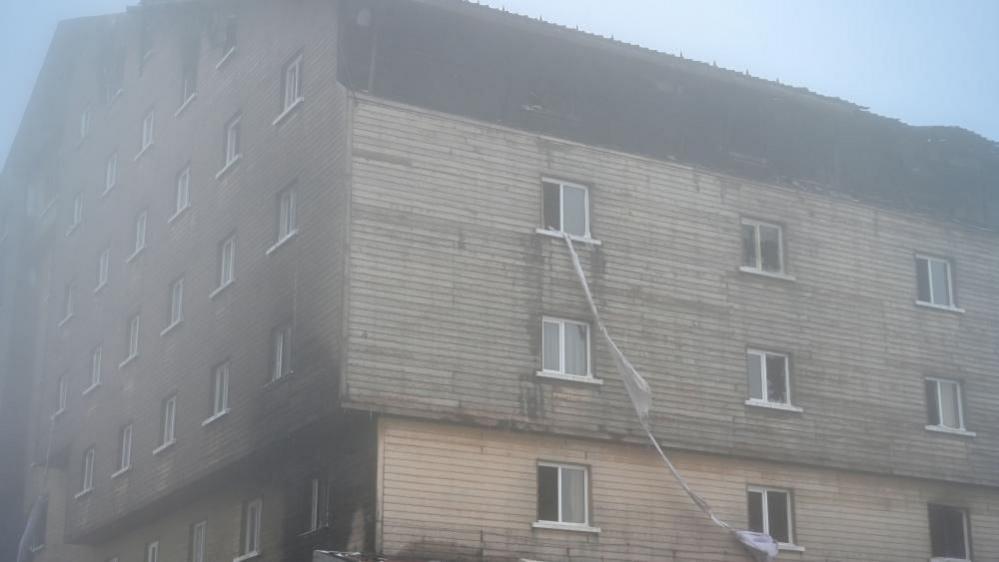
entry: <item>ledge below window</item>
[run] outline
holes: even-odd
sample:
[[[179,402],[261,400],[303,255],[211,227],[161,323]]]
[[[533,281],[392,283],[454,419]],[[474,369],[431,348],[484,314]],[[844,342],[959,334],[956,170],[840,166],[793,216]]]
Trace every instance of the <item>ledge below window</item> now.
[[[111,474],[111,479],[115,479],[129,472],[131,468],[131,466],[127,466],[127,467],[122,468]]]
[[[135,355],[131,355],[124,360],[119,364],[119,369],[122,369],[132,362],[138,358],[138,354],[133,354]]]
[[[243,561],[259,557],[261,555],[259,551],[256,551],[238,556],[233,558],[232,562],[243,562]]]
[[[135,155],[134,160],[134,161],[138,161],[153,145],[152,141],[150,143],[141,148],[139,152]]]
[[[226,163],[222,169],[217,172],[215,178],[219,179],[223,176],[240,162],[241,158],[241,154],[234,156],[234,158]]]
[[[298,97],[295,101],[290,104],[283,112],[276,117],[272,123],[275,126],[279,124],[289,115],[304,102],[304,97]]]
[[[745,405],[750,406],[784,411],[800,413],[803,412],[803,408],[788,404],[770,402],[751,398],[746,400]]]
[[[185,213],[186,210],[190,208],[190,204],[189,203],[182,208],[176,211],[167,220],[168,224],[172,224],[176,220]]]
[[[50,418],[53,422],[54,421],[56,420],[66,412],[66,408],[62,408],[51,414]]]
[[[532,528],[537,529],[557,530],[578,532],[598,534],[602,531],[600,528],[583,524],[571,523],[565,523],[550,521],[537,521],[532,524]]]
[[[161,331],[160,335],[165,336],[176,328],[181,325],[183,319],[173,322]]]
[[[770,278],[787,281],[796,281],[795,276],[780,272],[771,272],[747,266],[739,266],[739,272]]]
[[[86,396],[91,393],[97,389],[102,385],[99,383],[95,384],[92,384],[82,391],[82,396]]]
[[[232,56],[235,52],[236,48],[232,47],[222,56],[215,66],[216,69],[220,69]]]
[[[142,254],[142,253],[145,248],[145,246],[144,246],[137,249],[126,258],[126,263],[130,263],[135,260],[138,256]]]
[[[235,282],[231,280],[226,283],[218,287],[212,291],[209,295],[210,300],[212,300],[223,291]]]
[[[590,384],[595,385],[603,385],[603,380],[595,377],[589,376],[574,375],[547,371],[536,371],[535,376],[541,378],[556,381]]]
[[[966,437],[976,437],[976,433],[963,429],[957,429],[936,425],[926,425],[925,428],[928,431]]]
[[[172,439],[153,450],[153,455],[158,455],[163,452],[169,449],[176,443],[176,439]]]
[[[197,98],[197,92],[194,92],[189,96],[175,112],[174,115],[175,117],[179,117],[181,113],[183,113],[186,108]]]
[[[227,407],[226,409],[220,412],[215,414],[208,418],[203,421],[201,425],[206,426],[222,418],[230,411]]]
[[[93,487],[82,490],[74,495],[74,499],[80,499],[90,494],[93,490]]]
[[[780,551],[793,552],[805,552],[805,547],[796,544],[790,543],[778,543],[778,548]]]
[[[98,284],[94,289],[92,293],[97,294],[107,285],[107,281],[105,281]]]
[[[569,238],[574,242],[576,242],[598,246],[602,245],[602,241],[585,236],[570,235]],[[564,233],[560,231],[552,230],[539,227],[535,229],[535,233],[559,239],[564,239]]]
[[[63,318],[58,324],[58,327],[62,327],[70,321],[74,316],[75,315],[71,313]]]
[[[297,229],[291,231],[287,234],[265,251],[265,255],[270,255],[293,238],[294,238],[298,231]]]
[[[949,312],[960,314],[964,314],[965,310],[959,307],[946,305],[940,305],[928,302],[916,300],[915,303],[917,306],[927,308]]]

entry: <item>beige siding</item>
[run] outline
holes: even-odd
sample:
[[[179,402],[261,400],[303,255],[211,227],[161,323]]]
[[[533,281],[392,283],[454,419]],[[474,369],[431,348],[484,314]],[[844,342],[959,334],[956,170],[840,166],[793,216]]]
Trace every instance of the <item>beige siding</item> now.
[[[434,556],[446,559],[507,560],[522,557],[546,561],[746,561],[739,545],[697,510],[672,479],[652,448],[384,417],[381,421],[382,479],[380,498],[381,544],[386,555]],[[715,455],[674,453],[673,460],[695,490],[701,493],[723,519],[739,527],[746,524],[746,486],[759,484],[792,490],[797,542],[805,552],[782,552],[781,560],[821,561],[908,562],[930,558],[926,502],[937,502],[969,509],[976,561],[999,559],[999,493],[983,487],[932,484],[914,479],[853,474],[840,471],[733,459]],[[536,465],[539,460],[578,463],[590,467],[592,524],[602,530],[597,534],[531,529],[536,516]]]
[[[595,371],[607,383],[600,387],[538,381],[542,314],[586,319],[589,315],[561,242],[534,232],[540,221],[542,175],[583,182],[591,187],[592,234],[604,244],[580,247],[585,269],[612,333],[655,390],[654,422],[666,443],[684,449],[965,481],[999,483],[999,423],[996,333],[999,317],[993,286],[999,269],[994,234],[908,216],[824,194],[752,183],[694,168],[606,151],[360,96],[354,110],[347,387],[346,403],[355,407],[615,439],[642,439],[603,343],[595,343]],[[746,406],[745,351],[748,345],[790,353],[795,401],[805,412],[792,414]],[[788,271],[796,280],[777,280],[740,272],[740,216],[776,221],[784,226]],[[923,377],[936,374],[961,379],[966,385],[968,426],[979,434],[971,439],[926,432]],[[914,253],[920,251],[954,258],[957,299],[965,314],[916,307]]]

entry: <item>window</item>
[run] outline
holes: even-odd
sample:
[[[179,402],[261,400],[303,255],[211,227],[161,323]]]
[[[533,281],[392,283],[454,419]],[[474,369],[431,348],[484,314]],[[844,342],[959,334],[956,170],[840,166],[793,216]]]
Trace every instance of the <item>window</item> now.
[[[967,512],[962,509],[930,504],[928,510],[930,531],[932,562],[970,561],[970,545]]]
[[[212,418],[225,414],[228,410],[229,377],[230,371],[230,365],[228,361],[215,367],[213,371],[212,384],[212,401],[213,405]]]
[[[749,397],[750,402],[760,404],[791,405],[788,355],[751,349],[747,351],[747,366]]]
[[[784,274],[784,267],[782,229],[779,225],[751,220],[743,218],[742,223],[743,255],[743,269],[752,271],[779,274]]]
[[[129,319],[127,330],[127,346],[128,354],[122,364],[123,365],[137,357],[139,352],[139,340],[140,318],[140,314],[136,314]]]
[[[107,159],[106,166],[105,185],[104,194],[106,194],[115,187],[117,182],[118,160],[117,153],[114,153]]]
[[[283,76],[284,76],[283,91],[283,111],[288,111],[302,99],[301,92],[301,71],[302,55],[300,54],[285,65]]]
[[[197,89],[197,68],[196,64],[190,63],[185,63],[182,70],[180,107],[183,108],[195,97]]]
[[[543,350],[543,373],[557,376],[590,378],[592,375],[590,370],[589,325],[581,322],[552,318],[543,318],[542,346]]]
[[[95,449],[93,446],[85,451],[83,458],[80,494],[83,494],[92,490],[93,488],[93,480],[95,456]]]
[[[146,562],[158,562],[158,558],[159,548],[158,541],[153,541],[147,545],[146,550]]]
[[[161,432],[160,449],[172,444],[175,440],[176,399],[176,394],[164,400],[162,404],[161,421]]]
[[[278,242],[284,241],[297,232],[296,223],[296,199],[294,189],[288,188],[280,193],[278,197],[278,215],[277,219],[278,233]]]
[[[552,180],[543,180],[543,210],[544,228],[550,231],[563,232],[576,237],[585,238],[590,237],[588,189],[581,185]]]
[[[585,467],[559,464],[541,463],[538,466],[538,522],[545,522],[585,526],[589,526],[588,513],[588,472]]]
[[[234,17],[229,17],[226,22],[224,33],[223,46],[222,45],[223,56],[220,65],[235,50],[237,43],[238,20]]]
[[[956,307],[953,296],[951,264],[948,260],[922,256],[916,256],[917,285],[918,291],[917,299],[919,303],[951,308]]]
[[[79,135],[81,140],[86,138],[89,134],[91,126],[92,114],[90,107],[87,107],[81,112],[80,119]]]
[[[65,323],[74,316],[75,308],[75,283],[68,283],[65,288],[63,306],[63,317],[60,325]]]
[[[749,530],[768,534],[779,543],[783,545],[794,544],[792,508],[791,496],[790,491],[759,487],[749,487],[748,492],[748,502]]]
[[[95,290],[96,293],[107,284],[109,276],[110,262],[110,248],[105,248],[99,256],[97,279],[97,284]]]
[[[167,328],[164,332],[177,325],[183,320],[183,300],[184,278],[179,278],[172,283],[170,289],[169,312],[168,324]]]
[[[145,247],[146,241],[147,211],[142,211],[136,218],[134,226],[134,247],[133,252],[129,259],[131,259],[138,255]]]
[[[137,157],[143,153],[153,144],[154,136],[154,112],[151,108],[143,118],[141,133],[141,148]]]
[[[963,394],[960,382],[942,379],[929,378],[925,380],[928,421],[929,427],[959,431],[966,430],[963,415]]]
[[[248,556],[260,553],[260,532],[262,509],[262,499],[255,499],[244,504],[243,508],[241,532],[241,556]]]
[[[286,325],[275,329],[272,333],[272,351],[271,380],[277,380],[286,375],[291,373],[291,325]]]
[[[66,376],[63,376],[59,378],[57,385],[57,393],[56,408],[53,417],[55,417],[65,412],[67,405],[68,383]]]
[[[133,428],[132,424],[127,424],[120,429],[119,440],[119,463],[117,473],[121,473],[128,470],[131,464],[131,456],[132,444]]]
[[[240,142],[241,124],[240,126],[241,116],[238,115],[226,124],[225,133],[224,156],[224,163],[223,172],[235,163],[241,157],[241,147]]]
[[[77,193],[73,199],[73,204],[71,221],[66,234],[69,235],[82,223],[84,207],[83,195],[81,193]]]
[[[172,218],[177,216],[189,207],[190,203],[190,166],[186,166],[176,177],[175,202],[175,210]]]
[[[190,545],[189,562],[205,562],[206,521],[202,521],[191,526],[190,531]]]
[[[312,532],[318,530],[323,522],[323,512],[322,483],[319,478],[314,477],[308,482],[307,495],[307,504],[308,510],[304,532]]]
[[[92,350],[90,368],[90,379],[88,387],[83,393],[87,394],[94,389],[100,386],[102,378],[102,345],[99,345]]]
[[[231,236],[222,243],[219,248],[219,286],[217,291],[227,286],[233,282],[234,278],[235,240],[235,236]]]

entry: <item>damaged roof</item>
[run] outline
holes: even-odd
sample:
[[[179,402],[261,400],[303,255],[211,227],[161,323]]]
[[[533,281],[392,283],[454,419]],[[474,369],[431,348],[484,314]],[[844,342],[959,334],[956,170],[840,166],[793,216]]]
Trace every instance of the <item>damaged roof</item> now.
[[[915,127],[871,113],[861,106],[781,84],[460,0],[346,0],[342,29],[339,78],[348,87],[383,98],[587,144],[700,167],[748,179],[841,195],[881,206],[992,229],[999,229],[999,144],[958,127]]]

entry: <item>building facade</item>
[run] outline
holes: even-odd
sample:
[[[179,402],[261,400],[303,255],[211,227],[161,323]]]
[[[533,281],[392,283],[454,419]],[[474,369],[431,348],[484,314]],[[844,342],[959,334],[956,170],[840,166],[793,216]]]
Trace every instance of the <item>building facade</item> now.
[[[38,496],[46,494],[45,530],[31,540],[36,561],[309,560],[313,549],[360,550],[396,557],[448,560],[748,560],[746,552],[691,504],[648,446],[576,279],[562,234],[572,235],[605,324],[654,391],[652,430],[696,490],[732,525],[768,532],[781,542],[781,560],[988,560],[999,557],[999,396],[995,293],[998,154],[994,144],[962,130],[906,127],[845,102],[471,4],[444,1],[144,2],[128,13],[61,24],[3,176],[15,236],[4,240],[4,294],[24,325],[4,320],[6,377],[2,388],[16,462],[9,468],[23,493],[9,519],[22,522]]]

